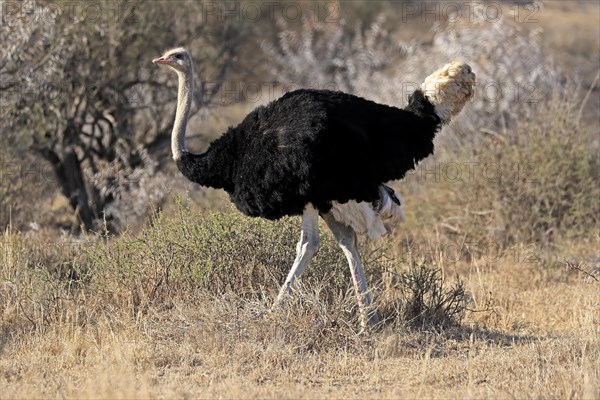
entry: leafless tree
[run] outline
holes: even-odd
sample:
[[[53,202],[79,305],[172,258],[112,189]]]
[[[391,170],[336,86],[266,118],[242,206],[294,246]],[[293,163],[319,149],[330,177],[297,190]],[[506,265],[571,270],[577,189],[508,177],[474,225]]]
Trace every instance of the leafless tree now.
[[[370,98],[376,101],[398,106],[404,104],[408,96],[429,72],[427,68],[458,59],[469,63],[477,74],[478,88],[469,108],[477,112],[464,112],[453,129],[476,131],[483,129],[504,132],[518,120],[530,116],[539,101],[557,91],[563,93],[565,85],[564,78],[543,49],[540,29],[531,29],[531,24],[520,24],[508,15],[488,17],[482,4],[476,4],[470,15],[448,15],[448,21],[433,24],[433,40],[422,44],[416,39],[409,41],[398,40],[395,29],[402,29],[401,23],[394,29],[381,14],[370,26],[357,25],[351,30],[342,17],[336,24],[322,22],[308,16],[300,28],[281,20],[278,40],[263,43],[263,49],[275,61],[271,68],[273,74],[283,81],[294,81],[306,86],[313,85],[328,86]],[[530,7],[542,7],[537,2]]]
[[[4,20],[0,27],[4,43],[0,52],[0,88],[3,94],[1,131],[11,132],[14,142],[27,143],[51,165],[61,192],[65,195],[84,229],[95,229],[97,221],[107,218],[116,229],[122,222],[115,219],[128,213],[117,211],[116,203],[135,213],[142,212],[144,203],[162,198],[161,179],[147,179],[151,175],[158,174],[155,161],[149,156],[160,150],[168,140],[173,114],[173,90],[165,87],[167,77],[151,65],[152,55],[159,53],[166,47],[185,42],[201,60],[215,69],[200,71],[212,80],[211,91],[198,94],[193,112],[208,108],[230,69],[242,36],[243,25],[220,21],[201,23],[202,11],[196,2],[180,3],[178,8],[162,2],[139,3],[106,1],[94,3],[96,14],[53,2],[29,1],[24,3],[2,2]],[[139,190],[141,181],[155,186]],[[29,157],[23,157],[21,162],[35,162]]]

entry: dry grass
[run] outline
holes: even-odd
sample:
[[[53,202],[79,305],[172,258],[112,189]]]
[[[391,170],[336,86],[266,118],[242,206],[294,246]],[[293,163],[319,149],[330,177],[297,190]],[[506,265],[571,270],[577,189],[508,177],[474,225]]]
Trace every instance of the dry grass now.
[[[543,10],[539,14],[538,23],[533,24],[544,29],[546,39],[545,43],[546,51],[552,55],[557,65],[579,79],[584,90],[588,90],[599,72],[600,57],[600,5],[594,1],[580,1],[576,5],[566,2],[552,2],[545,2]],[[600,107],[600,88],[596,82],[589,100],[584,115],[597,131],[599,128],[598,111]]]
[[[380,280],[374,288],[378,306],[388,321],[376,332],[360,332],[344,262],[329,236],[294,300],[283,310],[270,311],[270,304],[290,260],[298,221],[286,220],[271,224],[230,214],[196,214],[184,209],[177,215],[159,218],[139,236],[126,235],[117,240],[97,239],[88,243],[68,243],[53,250],[44,245],[51,241],[12,234],[4,235],[0,280],[1,329],[0,361],[2,398],[56,397],[135,398],[161,397],[240,398],[313,398],[317,397],[382,398],[412,397],[477,398],[593,398],[599,395],[600,363],[600,298],[597,284],[580,272],[565,269],[555,252],[553,262],[537,257],[523,257],[507,248],[494,261],[474,255],[467,261],[442,253],[430,265],[442,267],[448,277],[458,272],[472,300],[461,324],[440,329],[428,327],[412,330],[393,309],[400,290],[389,270],[405,271],[413,263],[391,239],[382,245],[387,248],[363,248],[372,280]],[[580,259],[595,256],[593,248],[571,244]],[[413,237],[413,243],[422,249],[441,238]],[[210,263],[219,264],[219,275],[210,275]],[[394,260],[380,258],[381,254],[395,255]]]

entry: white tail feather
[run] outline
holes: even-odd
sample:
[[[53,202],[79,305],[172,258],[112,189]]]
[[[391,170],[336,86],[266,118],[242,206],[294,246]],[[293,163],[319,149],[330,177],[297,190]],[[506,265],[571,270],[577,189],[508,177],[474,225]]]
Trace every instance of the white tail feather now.
[[[351,200],[346,203],[333,202],[331,212],[335,220],[349,226],[358,234],[366,234],[371,240],[378,240],[383,236],[391,232],[393,226],[405,220],[404,213],[400,205],[393,201],[389,194],[382,185],[380,188],[380,201],[376,207],[373,203],[365,202],[358,202]]]

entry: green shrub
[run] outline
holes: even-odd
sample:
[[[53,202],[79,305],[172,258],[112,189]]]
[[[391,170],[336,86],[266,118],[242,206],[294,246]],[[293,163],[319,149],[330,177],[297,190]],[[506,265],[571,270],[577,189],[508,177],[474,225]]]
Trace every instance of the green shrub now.
[[[561,103],[557,106],[542,110],[534,120],[520,123],[518,128],[509,134],[506,141],[495,148],[490,146],[502,175],[492,187],[495,192],[497,214],[503,221],[506,243],[534,242],[544,245],[552,242],[561,237],[570,238],[588,235],[597,230],[600,219],[600,165],[598,155],[598,144],[591,127],[580,125],[574,109],[566,103]]]
[[[273,298],[282,283],[294,260],[296,243],[299,237],[299,218],[289,218],[273,221],[246,217],[234,210],[223,212],[194,213],[180,204],[175,216],[166,217],[159,214],[140,235],[125,234],[117,240],[107,241],[89,251],[86,263],[94,284],[100,290],[106,290],[111,281],[114,285],[109,291],[117,293],[137,308],[140,304],[162,299],[167,301],[174,296],[189,296],[199,291],[212,295],[231,293],[244,299]],[[345,291],[349,283],[349,273],[345,259],[330,235],[323,234],[321,248],[302,278],[307,285],[322,280],[327,281],[333,291]]]

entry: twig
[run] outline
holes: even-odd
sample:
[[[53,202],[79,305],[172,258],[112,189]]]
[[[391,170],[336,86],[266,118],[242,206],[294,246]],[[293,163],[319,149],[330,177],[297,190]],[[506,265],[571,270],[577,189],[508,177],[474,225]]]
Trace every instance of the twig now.
[[[37,324],[31,319],[25,310],[23,306],[21,301],[19,299],[18,304],[21,311],[25,317],[32,325],[34,331],[37,327]]]
[[[600,77],[600,71],[599,71],[593,81],[585,95],[584,98],[581,103],[577,116],[576,120],[578,123],[581,118],[584,109],[587,102]]]
[[[489,306],[485,306],[487,307],[483,309],[473,309],[466,307],[464,309],[469,312],[475,313],[490,312],[490,313],[498,315],[498,314],[497,310],[493,307]]]
[[[581,262],[576,265],[572,263],[565,259],[564,260],[567,270],[575,270],[580,272],[589,277],[593,278],[596,282],[600,283],[600,281],[594,274],[589,272],[582,268],[582,263]]]
[[[492,130],[485,128],[483,128],[479,131],[482,133],[489,135],[498,141],[505,145],[507,144],[507,139],[501,134]]]

